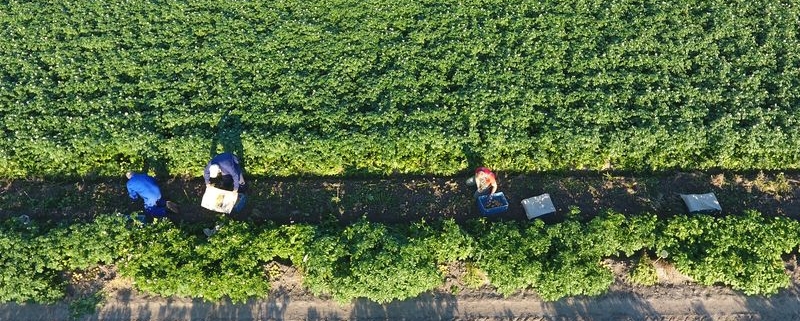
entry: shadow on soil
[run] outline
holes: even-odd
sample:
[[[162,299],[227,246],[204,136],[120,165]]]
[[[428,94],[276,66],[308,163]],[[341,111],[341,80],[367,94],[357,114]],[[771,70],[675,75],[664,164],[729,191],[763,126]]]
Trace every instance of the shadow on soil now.
[[[229,301],[213,302],[207,302],[200,299],[169,299],[155,298],[151,300],[140,298],[133,301],[119,296],[115,301],[107,303],[98,313],[85,316],[79,320],[96,320],[281,320],[285,319],[285,312],[291,300],[286,293],[271,295],[265,300],[251,300],[245,303],[233,303]]]
[[[509,200],[509,211],[488,218],[492,220],[527,220],[520,201],[546,192],[550,195],[558,212],[541,217],[547,222],[558,222],[573,208],[578,209],[584,219],[606,210],[613,210],[624,214],[655,213],[663,217],[684,213],[686,209],[678,193],[715,193],[725,214],[737,214],[749,209],[755,209],[768,216],[800,217],[800,204],[798,200],[800,173],[768,173],[764,172],[736,173],[732,172],[700,173],[673,172],[647,176],[624,176],[609,172],[589,175],[585,173],[549,173],[511,176],[498,173],[499,191],[503,191]],[[347,224],[363,217],[376,222],[393,223],[450,218],[463,222],[480,216],[470,188],[464,184],[465,177],[395,177],[380,179],[294,178],[256,177],[248,177],[248,201],[244,210],[230,216],[235,219],[254,222],[273,221],[280,224],[334,222]],[[98,215],[139,212],[142,204],[128,200],[123,176],[117,177],[99,177],[72,181],[0,180],[0,218],[26,214],[35,220],[59,222],[87,221]],[[215,221],[221,215],[200,207],[204,186],[201,178],[158,177],[164,197],[179,204],[182,212],[170,216],[175,222],[206,223]]]
[[[388,319],[401,320],[449,320],[456,319],[458,308],[456,297],[451,295],[441,294],[423,294],[415,299],[389,303],[383,305],[363,299],[356,300],[349,316],[348,320],[384,320]]]
[[[771,297],[749,296],[727,289],[720,293],[706,293],[689,289],[672,295],[646,298],[637,293],[629,291],[615,291],[596,297],[575,297],[562,299],[554,302],[544,302],[525,296],[496,301],[500,297],[470,299],[460,302],[460,297],[441,293],[425,294],[413,299],[382,304],[361,299],[345,305],[333,304],[311,300],[294,302],[288,293],[280,291],[273,292],[268,298],[240,303],[225,301],[214,303],[205,302],[199,299],[167,299],[130,296],[130,292],[119,292],[96,313],[70,318],[67,304],[44,305],[7,303],[0,305],[0,319],[5,320],[191,320],[307,320],[311,321],[334,320],[550,320],[698,320],[713,319],[724,316],[737,320],[800,320],[800,294],[796,285]]]
[[[240,320],[307,320],[311,321],[332,320],[450,320],[458,317],[456,297],[449,295],[424,294],[417,298],[383,305],[366,300],[356,300],[351,304],[334,306],[323,304],[317,306],[307,303],[287,311],[292,303],[288,294],[278,291],[265,300],[252,300],[246,303],[233,303],[229,302],[211,303],[200,300],[166,300],[166,302],[147,301],[131,302],[120,298],[118,303],[106,305],[101,312],[81,318],[81,320]]]
[[[642,298],[631,293],[610,293],[594,298],[586,298],[582,297],[561,299],[555,302],[549,302],[541,303],[544,314],[550,316],[558,316],[559,318],[583,320],[658,320],[663,319],[661,313],[653,308],[649,302]]]

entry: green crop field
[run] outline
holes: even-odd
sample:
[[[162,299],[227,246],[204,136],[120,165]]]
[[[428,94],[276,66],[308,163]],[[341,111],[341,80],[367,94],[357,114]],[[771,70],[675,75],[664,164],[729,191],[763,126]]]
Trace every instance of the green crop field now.
[[[309,0],[244,1],[236,0],[58,0],[24,1],[0,0],[0,178],[8,191],[17,182],[77,181],[86,177],[121,177],[126,170],[142,170],[194,180],[214,153],[230,150],[243,158],[248,175],[276,177],[382,177],[396,174],[453,175],[482,164],[507,174],[578,170],[798,170],[800,161],[800,3],[782,0],[675,1],[629,0],[524,1],[520,0]],[[85,200],[110,200],[82,194],[83,183],[48,193],[40,187],[41,198],[11,199],[20,192],[6,194],[3,204],[12,204],[0,224],[0,302],[54,302],[64,299],[70,273],[111,264],[140,291],[150,294],[242,302],[267,296],[271,287],[269,261],[294,266],[310,293],[344,302],[362,297],[381,303],[410,298],[442,287],[448,265],[464,265],[466,286],[489,285],[505,296],[530,288],[546,302],[576,295],[598,295],[608,291],[616,276],[602,261],[611,258],[630,263],[629,284],[652,285],[657,278],[653,260],[667,262],[700,285],[724,285],[748,295],[772,295],[793,284],[782,259],[797,252],[800,226],[793,213],[763,216],[754,210],[736,209],[741,215],[670,215],[605,211],[583,218],[575,206],[557,223],[471,219],[459,225],[453,219],[392,225],[362,219],[346,226],[329,222],[286,224],[229,220],[213,237],[201,238],[198,226],[162,220],[143,225],[124,214],[88,212],[91,219],[70,221],[47,212],[28,222],[15,210],[63,208],[64,214]],[[340,203],[338,185],[335,194],[320,194],[325,204]],[[369,192],[353,192],[370,202],[381,202]],[[293,195],[295,202],[303,202],[306,195]],[[782,186],[791,187],[781,171]]]
[[[605,168],[640,170],[683,168],[764,169],[800,169],[800,4],[778,0],[754,1],[532,1],[510,0],[426,1],[210,1],[79,1],[3,1],[0,5],[0,163],[0,177],[58,177],[89,174],[116,175],[130,168],[161,168],[170,174],[197,176],[211,153],[225,149],[242,155],[251,174],[284,176],[319,175],[454,174],[481,163],[508,172]]]

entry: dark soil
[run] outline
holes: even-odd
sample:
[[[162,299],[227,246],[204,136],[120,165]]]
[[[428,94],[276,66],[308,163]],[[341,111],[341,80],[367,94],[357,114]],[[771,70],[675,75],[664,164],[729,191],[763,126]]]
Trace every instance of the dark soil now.
[[[799,188],[800,173],[744,172],[668,172],[652,174],[637,174],[585,172],[512,175],[500,172],[498,176],[499,190],[505,193],[510,205],[508,211],[490,216],[490,220],[527,220],[520,200],[545,193],[550,193],[557,212],[540,218],[548,222],[559,221],[574,207],[584,219],[612,209],[623,214],[654,213],[662,217],[686,213],[685,205],[679,197],[680,193],[715,193],[726,216],[753,209],[765,215],[800,218]],[[393,177],[382,179],[290,178],[249,177],[246,207],[241,212],[229,215],[234,219],[256,222],[273,221],[281,224],[333,222],[347,224],[363,217],[375,222],[396,223],[451,218],[461,222],[482,216],[477,207],[472,188],[464,183],[466,177]],[[141,210],[141,201],[133,202],[128,199],[124,177],[103,178],[96,177],[68,181],[36,180],[0,180],[0,219],[25,214],[36,220],[55,222],[87,221],[98,215],[118,213],[135,213]],[[207,224],[216,220],[221,214],[204,209],[199,205],[205,188],[201,178],[159,177],[165,198],[180,204],[181,213],[169,215],[176,222]]]

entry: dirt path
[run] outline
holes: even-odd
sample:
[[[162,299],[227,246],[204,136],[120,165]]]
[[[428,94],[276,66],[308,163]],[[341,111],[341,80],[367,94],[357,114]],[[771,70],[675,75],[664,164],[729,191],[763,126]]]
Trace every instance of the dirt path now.
[[[671,172],[648,175],[627,175],[623,173],[580,172],[576,173],[521,175],[499,174],[499,190],[505,193],[510,203],[509,211],[495,218],[525,220],[525,214],[519,202],[525,198],[546,193],[550,194],[558,212],[544,220],[557,220],[572,207],[579,209],[584,216],[591,217],[608,208],[628,215],[649,212],[667,216],[687,212],[678,194],[714,192],[726,214],[736,214],[748,209],[756,209],[769,216],[784,216],[800,218],[800,173]],[[254,177],[249,180],[247,207],[235,219],[258,222],[269,220],[284,224],[307,222],[335,221],[345,224],[363,217],[382,223],[405,223],[422,219],[452,218],[461,222],[480,216],[472,197],[472,190],[464,184],[464,177],[400,177],[369,180],[317,178],[278,179],[265,177]],[[0,218],[25,214],[36,220],[54,221],[80,221],[115,212],[129,213],[141,210],[141,204],[128,201],[123,177],[105,178],[94,177],[60,182],[33,180],[0,181]],[[179,222],[212,222],[218,215],[199,206],[204,186],[201,178],[161,178],[164,197],[181,204],[182,214],[170,217]]]
[[[197,300],[120,297],[109,298],[102,309],[93,314],[81,317],[76,320],[102,320],[117,321],[140,320],[164,321],[183,320],[438,320],[683,320],[794,320],[800,318],[800,298],[796,288],[784,292],[771,298],[747,297],[723,289],[707,288],[660,288],[661,294],[645,294],[627,291],[617,291],[595,298],[571,298],[553,302],[541,302],[532,295],[519,294],[509,298],[456,296],[445,294],[427,294],[415,299],[381,305],[365,300],[342,305],[329,301],[311,298],[294,298],[284,295],[274,295],[265,300],[253,301],[243,304],[221,303],[205,303]],[[7,304],[0,308],[0,320],[69,320],[69,312],[66,304],[46,306]]]

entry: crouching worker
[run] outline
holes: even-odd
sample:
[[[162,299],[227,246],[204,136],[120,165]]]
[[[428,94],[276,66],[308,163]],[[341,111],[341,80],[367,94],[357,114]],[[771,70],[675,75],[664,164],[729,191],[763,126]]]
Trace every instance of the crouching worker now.
[[[127,172],[126,176],[128,180],[126,185],[130,199],[135,201],[140,198],[144,201],[144,211],[145,217],[149,216],[154,217],[166,217],[168,209],[176,214],[180,211],[174,202],[164,200],[159,187],[154,178],[146,174],[142,173]]]
[[[213,157],[206,166],[204,172],[204,177],[206,188],[201,204],[202,207],[218,212],[225,213],[239,212],[243,209],[246,202],[245,187],[245,181],[243,177],[243,170],[240,161],[234,154],[228,153],[224,153]],[[212,185],[212,179],[218,179],[219,184]]]
[[[213,157],[206,166],[204,172],[204,178],[206,186],[211,185],[211,179],[221,176],[221,188],[232,188],[233,192],[239,192],[240,188],[244,188],[245,181],[243,177],[243,171],[239,160],[233,153],[223,153]]]
[[[476,198],[482,195],[489,195],[489,199],[497,190],[497,186],[496,175],[489,169],[485,167],[476,168],[474,176],[468,179],[466,183],[470,186],[476,186],[477,189],[474,195]]]

